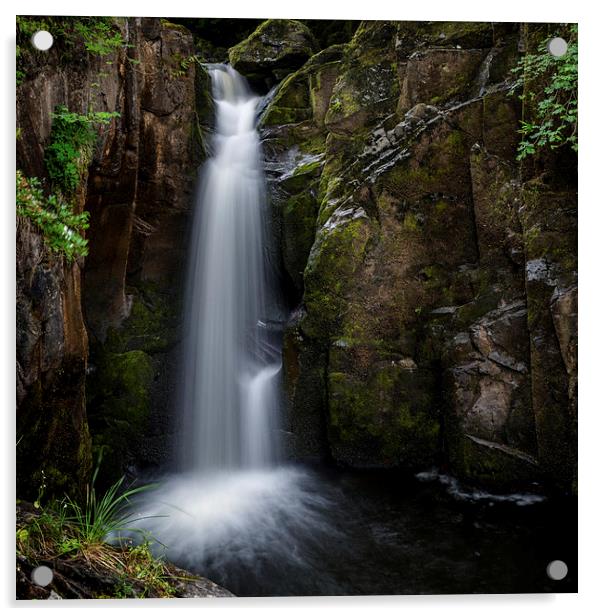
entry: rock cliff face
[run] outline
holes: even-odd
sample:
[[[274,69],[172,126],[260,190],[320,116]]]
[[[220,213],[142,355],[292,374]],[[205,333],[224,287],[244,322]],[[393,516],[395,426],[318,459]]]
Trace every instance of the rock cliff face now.
[[[440,462],[463,477],[500,486],[546,480],[563,490],[572,487],[575,469],[576,331],[576,237],[575,158],[559,153],[519,165],[516,160],[519,120],[529,112],[509,90],[520,52],[534,47],[547,33],[541,28],[519,24],[364,22],[349,43],[322,50],[284,79],[262,118],[274,216],[292,300],[298,305],[285,331],[284,363],[290,430],[295,434],[294,456],[305,459],[329,457],[347,466],[420,468]]]
[[[43,153],[50,134],[53,110],[60,104],[77,113],[116,111],[121,115],[102,128],[90,166],[84,172],[75,199],[75,211],[90,211],[89,256],[72,264],[47,248],[39,231],[27,219],[17,219],[17,316],[18,432],[24,435],[17,446],[19,484],[24,496],[34,496],[45,474],[50,489],[61,493],[82,487],[93,464],[89,420],[96,444],[109,446],[115,472],[136,457],[143,463],[156,458],[151,436],[165,430],[168,413],[156,391],[169,391],[174,372],[169,352],[177,342],[178,304],[196,167],[202,158],[202,134],[210,113],[205,70],[188,58],[194,53],[191,35],[183,28],[158,19],[126,19],[117,21],[125,45],[104,56],[82,53],[74,59],[60,57],[59,50],[33,55],[17,92],[18,166],[26,176],[47,177]],[[140,443],[150,437],[149,446],[141,452]]]

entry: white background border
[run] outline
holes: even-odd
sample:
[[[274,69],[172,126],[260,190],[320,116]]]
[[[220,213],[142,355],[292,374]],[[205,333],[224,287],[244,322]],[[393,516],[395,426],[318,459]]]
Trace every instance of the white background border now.
[[[467,0],[434,0],[420,2],[373,0],[358,2],[259,0],[248,2],[228,0],[210,3],[171,0],[162,5],[141,0],[103,0],[95,4],[61,0],[24,1],[12,4],[2,3],[2,62],[3,88],[0,96],[3,145],[0,149],[3,197],[0,208],[2,317],[1,330],[2,366],[0,370],[3,422],[1,455],[3,473],[0,533],[1,595],[3,606],[29,610],[49,608],[110,610],[115,615],[132,608],[193,609],[223,613],[243,611],[247,614],[280,613],[377,614],[421,613],[426,615],[445,612],[447,616],[481,614],[539,614],[566,616],[571,612],[585,614],[602,605],[601,502],[601,468],[602,409],[598,401],[597,374],[602,346],[599,324],[602,309],[600,245],[602,241],[602,188],[600,112],[602,101],[600,83],[602,52],[602,15],[597,2],[584,0],[545,1],[507,0],[486,3]],[[15,123],[14,74],[15,18],[16,14],[102,15],[214,17],[429,20],[579,22],[580,55],[579,96],[580,135],[579,196],[580,345],[579,466],[580,490],[579,595],[535,595],[378,597],[205,600],[155,600],[19,602],[14,601],[14,497],[15,475],[14,452],[15,351],[14,214],[14,135]]]

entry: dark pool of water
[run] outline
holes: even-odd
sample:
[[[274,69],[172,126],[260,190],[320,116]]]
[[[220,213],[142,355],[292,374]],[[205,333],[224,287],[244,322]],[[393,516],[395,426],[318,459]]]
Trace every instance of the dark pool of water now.
[[[574,499],[547,500],[528,504],[529,499],[497,500],[456,485],[446,486],[437,481],[421,481],[375,472],[353,473],[311,470],[301,481],[301,490],[314,496],[293,514],[286,508],[268,506],[257,520],[249,518],[248,528],[234,526],[223,540],[195,556],[194,540],[185,559],[173,554],[176,560],[242,596],[509,593],[577,592],[577,534],[576,503]],[[547,563],[557,559],[567,562],[569,573],[563,581],[551,581],[546,574]]]

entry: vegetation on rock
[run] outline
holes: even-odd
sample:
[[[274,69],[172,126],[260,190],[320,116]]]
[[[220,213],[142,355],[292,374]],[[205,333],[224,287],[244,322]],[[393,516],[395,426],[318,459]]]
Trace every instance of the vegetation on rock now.
[[[98,136],[96,130],[98,126],[109,124],[113,118],[120,116],[119,112],[90,112],[86,114],[81,114],[69,111],[64,105],[59,105],[52,115],[53,121],[49,144],[45,147],[45,160],[49,175],[54,185],[68,196],[73,194],[79,186],[83,174],[91,160],[94,144]]]
[[[16,176],[16,194],[17,214],[33,221],[42,232],[45,241],[52,251],[64,254],[69,262],[88,253],[88,246],[87,241],[82,234],[88,227],[89,213],[85,212],[78,214],[74,213],[72,207],[61,194],[46,196],[38,179],[25,177],[21,171],[17,169]]]
[[[528,84],[536,83],[535,87],[530,88],[519,96],[526,106],[533,109],[532,118],[526,121],[522,120],[519,132],[523,136],[518,148],[517,160],[521,160],[543,148],[557,149],[567,144],[576,153],[578,149],[578,136],[577,132],[578,108],[577,88],[578,76],[578,28],[576,24],[569,28],[568,48],[563,56],[554,56],[548,49],[549,38],[541,42],[536,53],[527,53],[512,71],[518,78],[512,88],[511,94]]]
[[[18,86],[26,77],[25,58],[32,54],[41,59],[45,52],[35,50],[30,43],[31,36],[37,31],[44,30],[51,32],[60,51],[62,59],[66,59],[82,51],[94,56],[103,57],[126,45],[117,23],[119,18],[107,17],[56,17],[16,16],[17,30],[17,40],[16,53],[17,63],[16,80]]]
[[[102,450],[98,465],[90,483],[87,487],[85,500],[81,504],[68,496],[43,503],[45,483],[41,484],[37,498],[31,509],[24,504],[18,506],[16,539],[17,559],[32,566],[44,563],[52,563],[65,557],[71,566],[83,563],[96,570],[96,575],[108,575],[114,578],[113,593],[96,597],[120,597],[173,596],[175,591],[171,573],[163,560],[155,558],[150,550],[149,537],[135,527],[140,518],[129,510],[130,500],[135,495],[153,488],[151,484],[126,488],[123,477],[115,483],[102,495],[97,494],[95,484],[102,455]],[[121,533],[138,534],[143,541],[134,548],[130,539],[117,544],[107,542]]]

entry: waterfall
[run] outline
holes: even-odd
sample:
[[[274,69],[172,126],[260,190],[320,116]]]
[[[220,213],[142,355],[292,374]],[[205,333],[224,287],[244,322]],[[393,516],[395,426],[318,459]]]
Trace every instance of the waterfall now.
[[[274,438],[280,368],[280,349],[269,326],[268,313],[274,304],[274,288],[266,256],[265,207],[265,188],[259,136],[255,124],[260,98],[251,93],[243,77],[228,65],[209,65],[216,113],[215,131],[211,146],[211,154],[202,171],[197,199],[186,307],[187,317],[182,404],[185,418],[185,438],[182,454],[184,467],[200,472],[221,469],[251,468],[267,465],[276,458]]]
[[[187,284],[183,382],[180,402],[184,417],[180,472],[161,477],[158,488],[139,495],[131,503],[137,529],[149,531],[155,551],[184,566],[211,576],[235,590],[269,578],[273,571],[293,580],[309,569],[307,546],[321,546],[340,535],[324,514],[332,507],[312,473],[298,466],[279,462],[277,437],[281,359],[281,324],[284,313],[273,268],[269,260],[264,169],[256,123],[262,100],[250,92],[243,77],[227,65],[209,65],[216,115],[211,154],[200,173]]]

